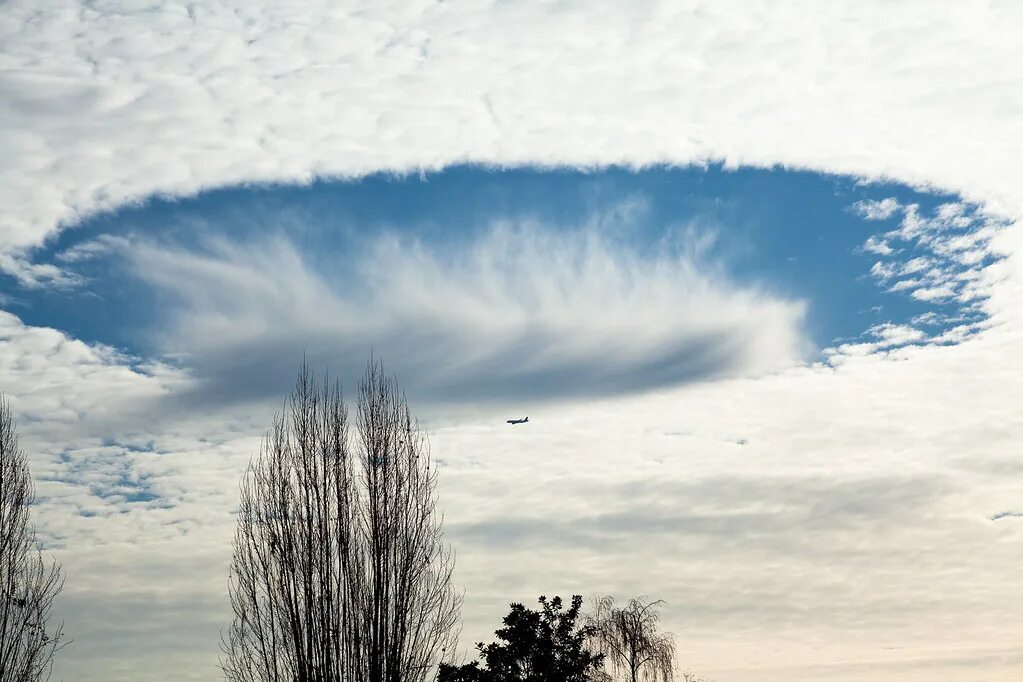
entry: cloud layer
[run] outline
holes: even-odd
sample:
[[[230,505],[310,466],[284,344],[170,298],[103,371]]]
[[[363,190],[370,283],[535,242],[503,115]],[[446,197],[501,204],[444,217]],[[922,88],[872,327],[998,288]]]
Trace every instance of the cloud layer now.
[[[315,176],[430,167],[466,160],[496,164],[639,164],[724,159],[731,164],[786,164],[942,186],[1016,220],[1023,214],[1019,169],[1023,7],[1014,2],[733,2],[564,4],[407,2],[258,7],[253,3],[90,3],[14,0],[0,8],[0,268],[24,285],[60,285],[64,270],[33,263],[33,247],[86,214],[158,193],[181,195],[228,183],[307,180]],[[986,328],[956,347],[915,347],[925,324],[876,328],[870,353],[846,352],[838,366],[804,368],[757,380],[723,381],[633,399],[549,406],[530,431],[498,429],[503,413],[435,421],[433,444],[445,467],[442,490],[467,589],[467,638],[487,637],[507,601],[558,591],[653,593],[672,604],[667,624],[682,636],[684,662],[723,680],[928,680],[961,672],[1007,682],[1021,676],[1019,550],[1023,525],[1011,514],[1021,499],[1021,238],[1017,229],[991,236],[991,249],[1008,257],[984,270]],[[5,312],[0,315],[0,376],[18,414],[40,487],[39,524],[70,570],[65,611],[76,643],[60,660],[63,676],[80,680],[203,680],[215,676],[215,635],[224,621],[223,588],[236,480],[273,405],[219,413],[153,410],[192,390],[202,378],[77,341],[57,329],[29,327]],[[181,301],[182,333],[217,332],[217,313],[236,315],[254,330],[279,328],[276,319],[328,328],[358,312],[336,304],[326,322],[316,311],[282,309],[244,259],[289,274],[272,282],[337,296],[302,260],[268,241],[217,256],[151,250],[152,278]],[[931,277],[932,263],[887,260],[900,245],[894,237],[863,245],[880,256],[879,280],[928,296],[958,296],[975,283]],[[698,288],[681,261],[636,274],[627,261],[609,274],[629,292],[614,305],[666,300],[669,279]],[[490,274],[493,288],[477,295],[516,311],[514,257],[490,273],[482,256],[437,275],[450,281]],[[573,277],[589,283],[604,254],[581,241]],[[226,286],[224,295],[204,303],[189,282],[157,281],[177,273]],[[380,251],[420,274],[442,267],[430,254]],[[735,315],[751,300],[728,290],[713,300]],[[771,348],[792,348],[789,326],[774,322]],[[558,291],[558,275],[526,271],[544,284],[535,297]],[[879,204],[869,215],[909,218],[906,207]],[[388,300],[390,324],[409,323],[397,301]],[[414,295],[415,278],[395,278],[392,290]],[[612,338],[623,330],[593,322],[588,332]],[[687,322],[669,315],[674,330],[693,336]],[[244,354],[244,343],[228,336],[225,347]],[[658,351],[665,339],[651,332],[647,348]],[[507,538],[507,551],[495,552],[493,537]],[[245,287],[265,293],[258,306]]]
[[[1016,29],[1023,11],[1015,2],[947,3],[937,12],[932,3],[792,2],[781,6],[732,2],[592,4],[367,2],[341,7],[326,1],[265,8],[252,3],[152,2],[129,8],[100,3],[18,1],[6,3],[0,17],[3,70],[0,83],[5,159],[0,170],[0,202],[18,209],[5,212],[0,236],[6,250],[36,245],[60,223],[157,192],[188,193],[212,186],[249,181],[303,181],[315,175],[431,167],[468,159],[496,163],[574,164],[676,162],[725,157],[730,163],[789,164],[939,184],[1010,211],[1023,211],[1023,194],[1013,179],[1021,132],[1014,122],[1023,100],[1016,82],[1023,56]]]

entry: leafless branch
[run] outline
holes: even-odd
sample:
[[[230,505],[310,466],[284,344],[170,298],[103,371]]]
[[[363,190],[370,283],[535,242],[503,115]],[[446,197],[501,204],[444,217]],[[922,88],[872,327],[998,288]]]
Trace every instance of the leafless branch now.
[[[12,413],[6,400],[0,395],[0,682],[38,682],[50,679],[54,654],[67,644],[63,634],[63,623],[52,623],[52,607],[63,586],[63,574],[57,562],[46,563],[28,514],[34,500],[34,490],[25,453],[20,449]]]
[[[428,445],[395,382],[385,376],[381,365],[371,361],[359,388],[354,429],[338,383],[317,385],[305,365],[281,415],[276,416],[242,484],[229,592],[235,619],[223,640],[222,667],[228,680],[236,682],[423,682],[455,644],[461,597],[452,586],[454,556],[443,542],[442,519],[436,508],[437,469],[431,463]]]

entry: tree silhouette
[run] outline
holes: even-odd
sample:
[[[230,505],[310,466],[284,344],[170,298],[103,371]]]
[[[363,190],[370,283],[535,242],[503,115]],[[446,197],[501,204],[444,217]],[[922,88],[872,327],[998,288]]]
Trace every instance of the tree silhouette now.
[[[385,376],[381,365],[371,361],[359,388],[354,435],[339,384],[325,381],[318,388],[304,364],[282,415],[277,415],[242,483],[229,592],[235,619],[223,640],[221,668],[231,682],[423,682],[454,644],[461,597],[450,584],[455,559],[442,541],[441,517],[436,510],[436,470],[431,463],[428,446],[395,382]]]
[[[673,634],[659,632],[660,615],[658,610],[665,603],[661,600],[646,603],[640,598],[632,598],[625,606],[616,607],[612,597],[597,598],[595,612],[588,618],[587,622],[593,635],[591,639],[597,650],[605,656],[611,671],[625,677],[631,682],[644,680],[669,682],[673,676],[675,647]]]
[[[487,645],[477,644],[480,659],[487,665],[481,669],[478,660],[461,666],[441,665],[437,682],[584,682],[601,669],[602,656],[586,649],[586,639],[592,634],[588,628],[576,626],[583,598],[577,595],[572,598],[571,606],[564,611],[561,598],[556,596],[549,601],[543,596],[539,597],[540,610],[531,610],[518,603],[512,604],[510,613],[503,619],[504,627],[494,632],[501,641]]]
[[[46,565],[35,532],[29,521],[29,510],[34,501],[34,490],[25,453],[20,449],[12,413],[6,399],[0,394],[0,682],[36,682],[49,679],[55,653],[65,646],[62,623],[50,623],[53,603],[63,588],[62,570],[56,562]]]

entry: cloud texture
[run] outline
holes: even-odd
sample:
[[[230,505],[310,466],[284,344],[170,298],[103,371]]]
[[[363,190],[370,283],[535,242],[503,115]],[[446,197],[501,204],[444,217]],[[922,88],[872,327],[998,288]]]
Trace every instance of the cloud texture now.
[[[370,350],[385,358],[396,358],[404,385],[420,400],[450,402],[549,400],[574,395],[609,395],[704,379],[761,374],[798,363],[811,347],[802,330],[803,304],[730,282],[699,254],[698,237],[660,246],[654,255],[641,255],[625,235],[614,236],[606,223],[600,221],[560,233],[535,224],[496,224],[475,241],[451,250],[427,246],[412,238],[380,235],[361,250],[315,266],[284,236],[243,244],[216,239],[199,251],[169,248],[140,240],[120,246],[135,275],[170,301],[163,326],[154,331],[164,354],[180,359],[216,390],[217,398],[274,397],[292,379],[295,359],[304,352],[311,361],[347,376],[357,376]]]
[[[6,3],[0,15],[4,163],[0,172],[4,213],[3,243],[7,249],[36,245],[62,221],[158,192],[189,193],[210,186],[249,181],[302,181],[316,175],[430,167],[456,162],[575,164],[675,162],[722,157],[731,163],[790,164],[933,183],[1012,211],[1023,211],[1023,194],[1013,180],[1021,134],[1013,116],[1023,107],[1023,94],[1014,84],[1023,58],[1017,30],[1023,10],[1014,2],[922,2],[753,3],[731,2],[557,4],[425,1],[260,6],[249,2],[38,3],[22,0]]]
[[[1013,2],[711,2],[667,3],[317,2],[259,7],[252,3],[14,1],[0,6],[0,268],[23,286],[61,286],[66,270],[33,262],[33,249],[84,215],[160,193],[181,195],[228,183],[308,180],[315,176],[432,168],[455,162],[594,165],[725,160],[730,164],[783,164],[940,186],[1013,220],[1023,216],[1018,151],[1022,147],[1023,7]],[[467,590],[467,638],[487,637],[507,601],[558,591],[652,593],[672,603],[669,625],[682,636],[684,662],[722,680],[928,680],[965,671],[988,680],[1020,679],[1019,550],[1023,525],[1005,514],[1022,496],[1021,238],[1016,228],[983,238],[1004,257],[963,282],[929,261],[886,258],[921,235],[908,207],[877,204],[866,215],[901,219],[900,232],[862,246],[879,257],[878,281],[930,298],[958,297],[982,287],[986,326],[959,345],[917,347],[924,324],[874,328],[870,350],[845,350],[835,367],[805,367],[754,380],[719,381],[638,398],[550,406],[530,431],[497,429],[503,413],[450,414],[432,421],[434,448],[446,465],[442,491]],[[0,378],[16,409],[41,490],[37,522],[71,571],[65,603],[75,645],[64,654],[60,674],[80,680],[199,680],[213,677],[236,481],[274,405],[210,412],[178,401],[204,378],[75,340],[59,330],[30,327],[5,312],[0,315]],[[283,246],[268,241],[212,259],[140,247],[138,257],[182,305],[167,342],[218,331],[217,315],[234,315],[251,330],[274,328],[251,299],[259,291],[274,314],[307,330],[322,319],[311,311],[273,309],[276,287],[302,287],[334,302],[330,288]],[[493,261],[499,241],[437,277],[449,283],[483,276],[480,300],[517,310],[510,274],[537,278],[526,294],[544,301],[569,277],[588,283],[605,264],[606,243],[579,241],[565,274],[529,271],[531,261]],[[637,274],[626,259],[611,264],[616,306],[648,299],[666,311],[665,271],[697,290],[702,280],[677,259]],[[381,254],[409,268],[386,291],[415,294],[415,275],[442,267],[431,254],[381,244]],[[762,319],[779,359],[795,347],[793,306],[770,300]],[[706,298],[727,313],[717,333],[749,330],[735,321],[761,301],[734,289]],[[588,333],[610,337],[631,332],[590,316]],[[397,299],[387,301],[391,329],[410,324]],[[667,312],[671,333],[700,338],[681,316]],[[337,306],[324,324],[334,333],[355,312]],[[645,348],[663,359],[665,338],[650,332]],[[243,342],[227,336],[222,359],[243,354]],[[225,287],[212,301],[198,297],[199,282]],[[467,367],[500,372],[492,360],[469,357]],[[975,251],[943,240],[948,259]],[[496,333],[482,313],[462,323]],[[480,332],[451,329],[457,340]]]

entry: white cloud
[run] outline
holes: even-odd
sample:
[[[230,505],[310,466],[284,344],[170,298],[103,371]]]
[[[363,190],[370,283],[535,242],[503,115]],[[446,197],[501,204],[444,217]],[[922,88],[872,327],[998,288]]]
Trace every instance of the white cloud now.
[[[314,267],[283,236],[240,245],[210,238],[205,249],[187,250],[141,240],[121,246],[137,277],[160,290],[160,300],[172,302],[163,316],[164,327],[153,331],[164,354],[182,359],[225,397],[223,391],[238,390],[241,398],[275,395],[286,385],[302,352],[346,375],[358,372],[370,348],[389,359],[412,395],[448,401],[478,401],[494,395],[506,400],[541,400],[575,395],[616,394],[693,380],[762,374],[799,363],[811,349],[802,329],[805,304],[735,284],[699,254],[703,238],[691,237],[644,256],[602,216],[584,227],[556,230],[542,225],[497,223],[475,242],[442,251],[384,234],[362,251]]]
[[[4,72],[0,85],[3,127],[0,201],[19,210],[5,213],[1,239],[8,246],[35,245],[61,221],[158,192],[187,193],[233,181],[306,180],[317,174],[356,174],[381,168],[432,167],[466,159],[503,164],[526,162],[561,164],[683,162],[722,157],[732,164],[788,164],[940,185],[1009,211],[1023,211],[1023,193],[1014,179],[1021,132],[1012,122],[1023,95],[1009,85],[1023,58],[1016,28],[1022,11],[1016,4],[926,3],[840,3],[794,2],[784,7],[751,7],[745,2],[695,2],[683,10],[643,3],[566,6],[543,3],[362,3],[342,8],[326,1],[264,8],[249,2],[177,4],[163,1],[135,7],[23,0],[5,3],[0,22]]]
[[[1019,177],[1023,5],[1006,2],[800,2],[766,5],[715,0],[687,5],[385,2],[257,7],[253,2],[136,5],[15,0],[0,8],[0,268],[26,285],[60,279],[62,273],[32,264],[31,248],[82,215],[162,192],[179,195],[231,182],[305,181],[315,176],[438,166],[458,161],[588,165],[702,161],[807,167],[948,188],[1011,218],[1023,217],[1023,189]],[[499,414],[449,415],[434,436],[435,451],[449,462],[442,485],[449,520],[524,526],[524,508],[538,518],[567,518],[549,531],[578,544],[535,547],[535,533],[507,551],[482,546],[462,527],[459,577],[467,583],[467,637],[487,637],[507,601],[555,591],[649,592],[669,600],[668,625],[682,634],[684,662],[719,679],[925,680],[963,670],[990,680],[1019,680],[1019,622],[1018,523],[988,520],[1020,500],[1020,303],[1023,298],[1020,230],[996,230],[946,237],[964,219],[958,207],[939,210],[943,237],[923,228],[915,209],[905,206],[904,224],[884,240],[917,239],[967,266],[1004,254],[964,286],[957,268],[939,269],[929,286],[982,296],[985,328],[956,346],[851,349],[838,368],[812,367],[756,380],[718,382],[641,398],[552,406],[525,431],[495,428]],[[72,646],[61,655],[61,673],[79,680],[211,679],[214,667],[234,482],[271,408],[262,404],[232,416],[185,409],[196,378],[162,365],[132,368],[130,359],[0,315],[0,380],[14,402],[41,484],[40,526],[65,541]],[[128,482],[150,480],[175,511],[108,499],[125,467],[105,438],[123,441],[131,463]],[[244,268],[196,259],[187,272],[265,287]],[[97,470],[64,481],[77,457]],[[161,420],[151,406],[174,400],[175,412]],[[635,526],[637,549],[623,543],[622,524]],[[239,322],[265,323],[247,303]],[[678,529],[650,524],[649,508]],[[288,286],[321,286],[313,277]]]
[[[94,239],[79,243],[56,254],[56,259],[62,263],[69,264],[76,264],[96,258],[114,251],[120,244],[118,238],[108,235],[102,235]]]
[[[963,324],[947,329],[940,334],[932,338],[931,342],[937,344],[944,344],[948,343],[953,344],[962,342],[981,329],[981,326],[977,324]]]
[[[871,267],[870,274],[881,280],[887,280],[897,275],[899,271],[897,266],[879,261]]]
[[[721,679],[930,679],[951,645],[961,652],[1013,651],[1015,630],[990,628],[991,619],[1014,618],[1020,596],[1013,553],[1022,529],[990,525],[986,517],[1011,506],[1019,490],[1020,463],[1013,450],[1018,427],[989,430],[1019,407],[1004,398],[1017,382],[1017,361],[987,363],[1014,345],[1008,337],[992,335],[956,348],[907,348],[896,363],[871,354],[836,370],[808,369],[753,382],[726,382],[668,391],[658,397],[568,408],[533,418],[537,427],[527,433],[471,424],[437,431],[434,447],[446,453],[445,491],[450,519],[480,519],[451,529],[460,543],[471,605],[493,616],[472,620],[472,631],[487,633],[510,586],[518,586],[517,599],[552,584],[567,590],[580,583],[620,594],[647,592],[657,584],[680,638],[682,660]],[[1012,679],[1018,660],[975,662],[973,669],[994,679]],[[910,329],[877,330],[889,342],[920,337]],[[512,500],[498,493],[520,477],[529,477]],[[877,668],[869,674],[843,663],[855,658]],[[968,410],[962,410],[962,395],[976,396]],[[480,514],[468,513],[482,498],[488,500]],[[564,571],[565,555],[581,557]],[[755,659],[735,652],[757,649]]]
[[[926,270],[931,266],[931,260],[925,257],[917,257],[904,262],[902,265],[900,274],[906,275],[908,274],[912,274]]]
[[[442,462],[441,483],[449,536],[459,552],[458,580],[467,586],[466,642],[489,636],[509,600],[529,600],[541,592],[652,592],[668,601],[666,625],[681,633],[681,660],[720,679],[863,680],[863,669],[835,664],[856,656],[881,680],[898,668],[907,680],[928,680],[953,645],[971,656],[990,650],[999,654],[972,665],[995,679],[1011,679],[1019,664],[1004,656],[1017,644],[1011,629],[987,627],[992,622],[1010,622],[1021,597],[1015,548],[1023,537],[1019,524],[990,524],[989,517],[1014,506],[1020,495],[1016,402],[1004,399],[1022,389],[1023,361],[1010,357],[1017,339],[1003,330],[991,330],[955,347],[909,347],[894,363],[875,354],[852,358],[838,369],[802,368],[762,379],[711,382],[645,396],[549,405],[531,415],[530,430],[505,428],[503,411],[482,406],[431,416],[432,450]],[[238,477],[277,401],[235,414],[193,415],[112,443],[55,441],[47,415],[21,422],[42,494],[36,517],[72,574],[63,608],[77,643],[63,655],[81,679],[159,679],[172,663],[178,679],[199,680],[215,675],[216,637],[226,618],[222,586]],[[872,334],[887,346],[921,339],[913,328],[879,327]],[[142,489],[158,494],[158,502],[131,502],[125,498]],[[755,661],[736,653],[756,648],[760,653]],[[56,375],[60,363],[50,362],[44,371]]]
[[[913,317],[911,321],[913,325],[932,325],[939,324],[946,318],[934,311],[929,311]]]
[[[907,292],[917,300],[934,303],[957,302],[965,308],[977,307],[992,315],[1016,315],[1018,307],[1011,304],[992,306],[989,299],[999,290],[1004,291],[1005,277],[1003,271],[1007,254],[1000,242],[1008,222],[962,203],[947,203],[937,207],[930,215],[922,215],[917,204],[899,207],[903,214],[899,227],[886,233],[883,240],[869,239],[861,249],[888,256],[888,260],[876,261],[868,273],[890,292]],[[902,243],[908,248],[895,250],[888,247],[889,242]],[[908,258],[900,255],[907,251],[926,254]],[[884,243],[887,253],[876,247]]]
[[[908,325],[897,325],[888,323],[871,328],[868,333],[878,339],[878,343],[882,346],[901,345],[916,342],[923,340],[926,336],[922,331]]]
[[[887,219],[902,207],[895,198],[888,197],[882,200],[870,201],[859,201],[854,204],[853,208],[861,215],[869,220],[882,220]]]
[[[910,344],[919,345],[925,343],[939,343],[939,339],[929,339],[926,333],[915,327],[905,324],[883,323],[869,328],[862,336],[868,340],[840,344],[834,347],[824,349],[823,354],[827,363],[835,368],[846,364],[853,359],[875,355],[888,358],[901,356],[901,348]],[[943,344],[951,341],[951,337],[940,337]],[[964,334],[959,340],[966,340]],[[970,331],[978,331],[975,327]]]
[[[870,236],[861,247],[864,252],[877,254],[883,256],[892,255],[894,252],[886,240],[881,239],[876,236]]]
[[[10,276],[22,287],[33,289],[45,286],[56,287],[68,287],[80,284],[80,280],[73,275],[52,264],[34,263],[18,254],[0,252],[0,274]]]
[[[951,284],[946,282],[937,286],[925,287],[920,287],[913,290],[911,294],[913,298],[923,301],[939,301],[946,300],[955,296],[956,290]]]
[[[46,421],[51,429],[62,423],[75,423],[83,419],[124,424],[121,418],[130,419],[124,412],[131,411],[132,403],[158,398],[189,385],[188,375],[167,366],[150,362],[143,363],[105,346],[87,344],[71,338],[56,329],[27,326],[11,314],[0,311],[0,385],[7,392],[18,397],[18,413],[23,418]]]

